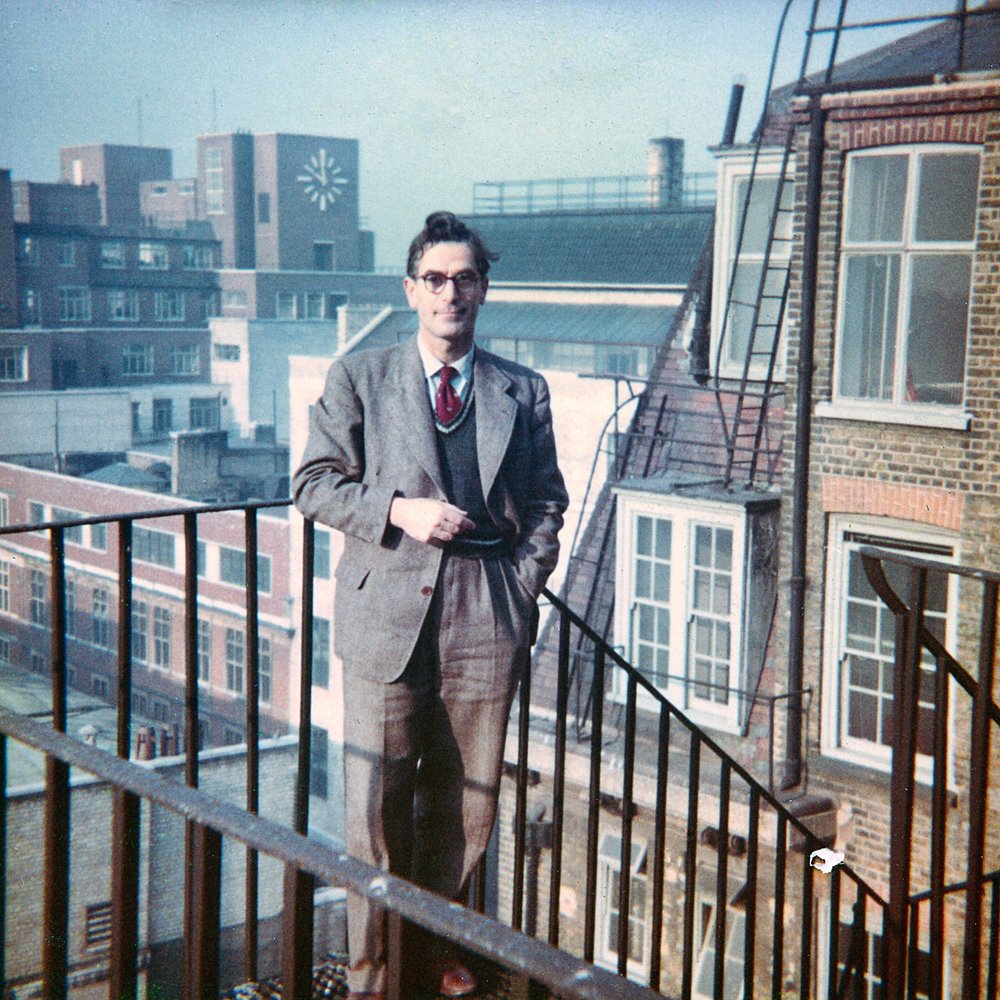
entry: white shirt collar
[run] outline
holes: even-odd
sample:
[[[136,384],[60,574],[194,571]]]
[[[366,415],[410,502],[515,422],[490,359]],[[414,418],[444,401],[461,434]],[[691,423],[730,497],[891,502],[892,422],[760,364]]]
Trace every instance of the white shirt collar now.
[[[437,376],[444,364],[428,350],[418,336],[417,341],[418,349],[427,379]],[[450,363],[451,367],[455,368],[460,378],[464,380],[471,376],[472,367],[475,350],[475,344],[470,349],[462,358]]]

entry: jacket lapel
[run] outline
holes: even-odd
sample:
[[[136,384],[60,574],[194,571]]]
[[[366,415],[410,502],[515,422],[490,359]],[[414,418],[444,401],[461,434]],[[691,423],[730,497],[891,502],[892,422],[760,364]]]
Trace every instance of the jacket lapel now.
[[[488,353],[477,347],[474,364],[474,381],[476,404],[476,439],[480,476],[484,497],[488,498],[511,439],[517,412],[517,404],[508,392],[511,385],[510,379],[492,363]]]
[[[430,407],[425,375],[415,336],[401,346],[396,374],[398,392],[393,398],[398,401],[398,411],[394,416],[398,433],[407,437],[413,458],[426,472],[444,497],[446,493],[437,450],[436,433]]]

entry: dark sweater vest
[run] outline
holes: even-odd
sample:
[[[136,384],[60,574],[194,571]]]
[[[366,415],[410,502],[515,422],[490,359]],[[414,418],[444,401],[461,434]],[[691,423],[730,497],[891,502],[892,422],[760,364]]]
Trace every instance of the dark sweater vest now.
[[[466,511],[470,519],[476,523],[476,529],[462,536],[448,547],[451,552],[474,555],[481,551],[485,554],[492,550],[505,550],[503,533],[493,521],[488,511],[479,471],[476,437],[476,421],[475,398],[468,403],[468,412],[460,417],[460,423],[454,430],[446,433],[438,428],[436,432],[439,459],[449,502]],[[462,539],[469,542],[468,551],[462,544]]]

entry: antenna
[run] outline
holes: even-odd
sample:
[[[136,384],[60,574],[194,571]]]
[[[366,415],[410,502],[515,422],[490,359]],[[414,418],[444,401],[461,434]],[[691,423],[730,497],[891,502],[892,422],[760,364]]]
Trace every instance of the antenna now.
[[[212,100],[211,123],[211,130],[214,134],[218,132],[217,105],[217,92],[214,86],[212,88]]]
[[[143,146],[143,130],[142,107],[142,101],[141,97],[136,97],[137,113],[137,125],[138,145]]]

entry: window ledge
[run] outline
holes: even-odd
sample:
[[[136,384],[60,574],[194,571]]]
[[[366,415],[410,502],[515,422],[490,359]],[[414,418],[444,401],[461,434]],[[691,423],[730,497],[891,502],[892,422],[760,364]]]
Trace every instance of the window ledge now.
[[[892,765],[890,756],[875,754],[840,746],[820,748],[820,759],[825,765],[820,767],[819,773],[826,771],[836,773],[840,771],[856,780],[865,774],[878,782],[886,780],[891,776]],[[928,759],[918,757],[915,768],[916,783],[918,787],[931,786],[933,779],[933,763]],[[818,776],[814,770],[814,777]],[[881,779],[876,775],[883,775]]]
[[[965,409],[922,406],[896,407],[869,402],[868,401],[821,401],[815,404],[815,417],[858,421],[868,423],[885,423],[925,428],[930,427],[952,430],[968,431],[973,415]]]

